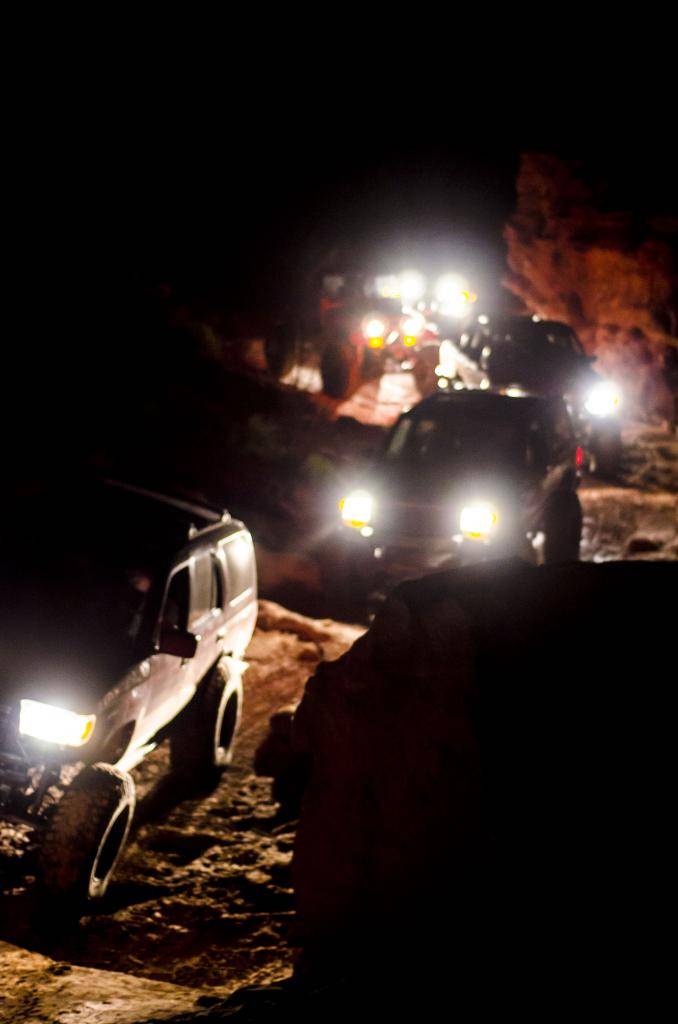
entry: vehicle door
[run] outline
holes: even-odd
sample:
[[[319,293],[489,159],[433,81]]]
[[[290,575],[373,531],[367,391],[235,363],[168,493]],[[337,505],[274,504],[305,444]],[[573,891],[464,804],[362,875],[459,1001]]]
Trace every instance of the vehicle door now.
[[[559,399],[550,402],[547,411],[549,456],[548,483],[550,489],[576,486],[576,440],[574,428],[571,419],[564,401]]]
[[[464,330],[461,335],[458,342],[455,346],[455,356],[457,372],[460,378],[467,387],[479,387],[481,376],[478,366],[474,362],[471,347],[475,336],[473,330]]]
[[[225,617],[224,613],[225,599],[225,583],[222,563],[215,549],[205,549],[195,555],[192,566],[193,574],[193,585],[191,598],[190,631],[200,637],[195,663],[196,684],[201,680],[219,658],[224,634]]]
[[[192,697],[196,683],[196,658],[183,658],[157,651],[145,662],[147,674],[142,705],[140,709],[135,736],[135,744],[140,745],[151,739],[159,729],[166,725]],[[173,567],[168,576],[162,596],[158,618],[154,631],[153,642],[157,647],[163,630],[173,629],[189,630],[191,621],[191,583],[192,567],[190,559]]]
[[[552,486],[550,460],[550,430],[543,408],[534,411],[527,426],[526,447],[526,466],[525,489],[522,500],[523,526],[527,532],[536,533],[541,528],[546,500]]]
[[[481,362],[482,358],[482,354],[487,344],[487,333],[480,328],[476,328],[473,332],[466,348],[466,352],[468,360],[468,367],[467,372],[469,380],[469,384],[474,387],[487,388],[490,382],[485,369]]]
[[[220,556],[226,572],[226,634],[224,640],[225,651],[241,658],[252,634],[257,615],[256,564],[252,540],[248,532],[243,530],[222,541],[219,546]]]

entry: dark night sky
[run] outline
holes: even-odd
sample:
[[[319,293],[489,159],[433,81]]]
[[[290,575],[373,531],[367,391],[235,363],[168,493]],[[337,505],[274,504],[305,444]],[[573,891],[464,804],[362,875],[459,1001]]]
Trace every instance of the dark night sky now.
[[[64,61],[27,108],[16,108],[7,160],[11,186],[5,191],[5,239],[18,289],[27,295],[77,307],[103,290],[112,302],[134,282],[170,280],[191,294],[202,292],[228,303],[254,304],[277,287],[284,291],[307,260],[337,242],[378,262],[457,264],[484,287],[495,284],[503,269],[502,226],[513,207],[515,175],[521,150],[539,149],[583,160],[592,176],[607,181],[611,205],[640,211],[676,209],[669,96],[665,84],[646,81],[643,93],[625,65],[596,81],[576,62],[522,61],[512,52],[508,74],[472,76],[451,58],[420,75],[380,79],[327,71],[321,46],[306,52],[300,83],[290,87],[286,77],[293,60],[268,66],[257,36],[251,38],[245,64],[233,65],[223,52],[208,78],[197,76],[172,50],[170,65],[139,89],[120,53],[103,88]],[[352,58],[365,71],[363,42]],[[485,71],[500,71],[483,50]],[[565,88],[551,96],[554,81]]]

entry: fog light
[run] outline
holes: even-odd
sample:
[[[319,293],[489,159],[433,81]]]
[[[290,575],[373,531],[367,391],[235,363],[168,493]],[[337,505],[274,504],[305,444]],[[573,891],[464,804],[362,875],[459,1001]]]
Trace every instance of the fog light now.
[[[32,700],[21,700],[20,705],[19,729],[21,734],[37,739],[63,746],[79,747],[87,743],[93,732],[96,720],[96,715],[83,715],[55,706]]]

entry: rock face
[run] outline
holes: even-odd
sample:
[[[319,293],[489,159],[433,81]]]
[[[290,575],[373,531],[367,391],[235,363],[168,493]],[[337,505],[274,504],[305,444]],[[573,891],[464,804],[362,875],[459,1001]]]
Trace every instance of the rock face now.
[[[157,1021],[166,1020],[195,1007],[199,996],[195,990],[108,971],[76,967],[0,942],[0,1023],[5,1024],[73,1024],[85,1020],[90,1024],[132,1024],[150,1017]]]
[[[675,424],[676,406],[676,318],[677,310],[676,221],[651,218],[642,224],[630,213],[605,211],[573,166],[549,154],[527,153],[522,155],[517,182],[517,208],[503,231],[508,248],[509,272],[504,283],[523,303],[528,312],[566,322],[576,329],[588,351],[598,359],[598,368],[624,387],[626,406]]]
[[[411,952],[444,929],[444,949],[471,948],[493,936],[500,946],[530,932],[537,945],[561,942],[578,921],[579,942],[638,925],[644,903],[668,864],[669,753],[672,747],[675,664],[671,648],[678,566],[666,563],[576,564],[536,569],[510,560],[436,575],[399,585],[366,634],[337,662],[321,665],[309,682],[294,721],[294,747],[311,762],[293,864],[298,910],[298,938],[308,949],[331,941],[345,952],[405,943]]]

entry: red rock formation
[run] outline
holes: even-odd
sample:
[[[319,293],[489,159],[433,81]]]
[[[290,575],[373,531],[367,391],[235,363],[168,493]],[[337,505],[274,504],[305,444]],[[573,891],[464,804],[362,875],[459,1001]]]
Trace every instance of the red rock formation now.
[[[631,408],[671,420],[674,414],[672,390],[667,380],[667,366],[678,354],[678,271],[672,246],[678,238],[678,223],[667,221],[642,227],[642,238],[632,214],[602,211],[596,207],[594,193],[578,179],[573,168],[551,155],[531,153],[523,155],[517,181],[517,209],[503,232],[508,246],[509,272],[504,283],[522,301],[529,312],[568,323],[578,331],[587,350],[598,357],[598,369],[622,384]]]

